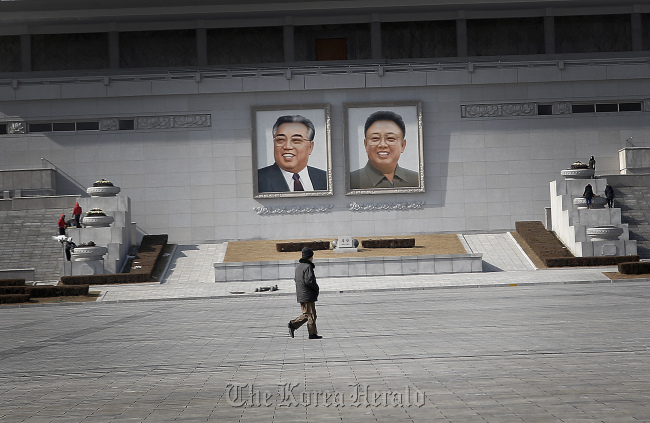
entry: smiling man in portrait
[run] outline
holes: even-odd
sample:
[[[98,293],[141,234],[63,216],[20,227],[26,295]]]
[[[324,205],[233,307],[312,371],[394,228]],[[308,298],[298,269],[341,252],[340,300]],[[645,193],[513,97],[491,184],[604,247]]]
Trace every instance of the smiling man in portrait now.
[[[310,120],[300,115],[287,115],[278,117],[272,129],[273,141],[273,149],[275,162],[271,165],[258,170],[258,192],[295,192],[321,190],[327,190],[327,172],[307,165],[314,146],[315,127]]]
[[[400,115],[391,111],[377,111],[368,117],[364,126],[364,144],[368,159],[367,165],[350,173],[350,189],[358,189],[419,187],[419,176],[417,172],[403,168],[398,165],[399,158],[406,148],[405,127],[404,121]]]

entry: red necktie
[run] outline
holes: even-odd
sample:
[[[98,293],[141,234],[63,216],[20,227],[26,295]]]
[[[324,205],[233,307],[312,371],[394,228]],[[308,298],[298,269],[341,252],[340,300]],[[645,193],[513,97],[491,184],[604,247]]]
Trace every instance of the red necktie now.
[[[294,183],[294,191],[304,191],[304,189],[302,183],[300,182],[300,178],[298,174],[296,173],[294,173],[292,179],[293,177]]]

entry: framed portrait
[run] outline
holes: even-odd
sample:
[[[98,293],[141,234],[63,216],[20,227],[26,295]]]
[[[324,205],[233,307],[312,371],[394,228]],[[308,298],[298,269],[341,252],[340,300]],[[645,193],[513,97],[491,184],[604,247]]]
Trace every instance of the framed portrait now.
[[[300,197],[305,196],[323,196],[332,195],[330,108],[328,104],[317,104],[315,105],[278,106],[257,106],[252,108],[253,161],[254,198]]]
[[[365,103],[349,103],[344,105],[346,166],[346,195],[365,194],[401,193],[424,192],[424,170],[422,128],[422,113],[420,101],[407,102]]]

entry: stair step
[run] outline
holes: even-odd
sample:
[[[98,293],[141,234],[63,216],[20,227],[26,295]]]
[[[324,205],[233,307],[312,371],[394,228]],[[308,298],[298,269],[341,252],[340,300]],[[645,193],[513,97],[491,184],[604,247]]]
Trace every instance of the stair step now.
[[[637,241],[637,252],[641,258],[650,258],[650,196],[648,187],[633,187],[628,186],[615,188],[616,197],[615,203],[621,210],[621,222],[628,224],[630,239]]]
[[[62,261],[62,249],[59,243],[52,241],[52,236],[58,235],[57,221],[61,214],[68,214],[70,210],[52,209],[44,210],[16,211],[4,211],[0,212],[0,259],[0,269],[35,268],[35,280],[59,280],[60,276],[59,267]]]

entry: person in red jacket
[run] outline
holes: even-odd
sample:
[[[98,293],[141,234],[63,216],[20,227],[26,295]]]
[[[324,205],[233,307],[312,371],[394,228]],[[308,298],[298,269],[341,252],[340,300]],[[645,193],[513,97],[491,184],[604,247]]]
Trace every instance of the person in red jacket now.
[[[67,226],[65,220],[65,216],[63,213],[58,221],[59,235],[65,235],[65,230]]]
[[[72,213],[75,221],[75,225],[78,229],[79,228],[81,227],[80,222],[80,218],[82,213],[82,209],[79,204],[80,203],[76,202]]]

